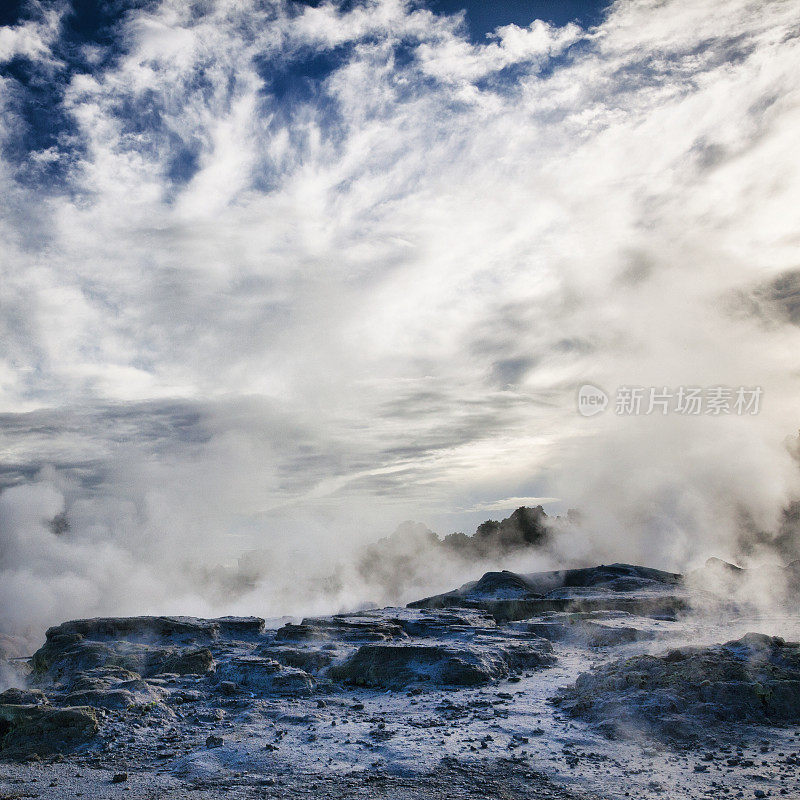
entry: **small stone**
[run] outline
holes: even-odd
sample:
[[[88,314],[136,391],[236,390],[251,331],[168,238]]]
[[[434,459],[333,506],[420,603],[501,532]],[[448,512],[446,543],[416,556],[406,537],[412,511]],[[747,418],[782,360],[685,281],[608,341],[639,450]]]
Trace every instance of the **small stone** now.
[[[212,734],[207,737],[206,742],[206,747],[210,749],[215,748],[221,747],[223,744],[223,738],[216,735]]]
[[[115,784],[126,782],[128,779],[128,773],[123,772],[121,773],[117,773],[112,776],[111,782]]]

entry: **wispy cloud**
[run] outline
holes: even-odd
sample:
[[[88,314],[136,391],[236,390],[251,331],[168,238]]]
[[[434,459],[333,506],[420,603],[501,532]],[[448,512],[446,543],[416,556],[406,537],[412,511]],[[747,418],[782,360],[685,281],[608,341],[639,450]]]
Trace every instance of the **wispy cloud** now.
[[[795,428],[797,326],[763,323],[763,307],[731,313],[731,300],[796,268],[800,204],[795,141],[799,121],[800,13],[791,3],[730,0],[721,15],[718,2],[617,1],[599,27],[504,26],[482,45],[467,40],[461,22],[400,0],[309,6],[283,2],[193,3],[163,0],[121,14],[105,40],[65,45],[64,8],[0,32],[2,79],[0,188],[6,201],[0,211],[0,403],[6,482],[43,500],[40,518],[66,500],[76,519],[72,539],[99,537],[127,558],[158,536],[209,561],[224,558],[227,543],[312,536],[319,542],[386,532],[405,516],[426,517],[435,525],[461,527],[460,509],[499,510],[508,494],[558,496],[570,505],[605,506],[584,553],[623,549],[678,564],[728,542],[739,496],[766,527],[794,490],[797,477],[780,441]],[[764,413],[744,424],[580,419],[574,412],[574,387],[585,380],[610,388],[620,384],[759,384],[765,388]],[[45,86],[54,108],[44,137],[31,110],[36,86]],[[57,487],[61,501],[25,482],[50,463],[43,484]]]
[[[473,512],[495,511],[510,512],[522,506],[534,507],[542,504],[558,502],[560,499],[556,497],[509,497],[490,502],[476,504],[468,511]]]

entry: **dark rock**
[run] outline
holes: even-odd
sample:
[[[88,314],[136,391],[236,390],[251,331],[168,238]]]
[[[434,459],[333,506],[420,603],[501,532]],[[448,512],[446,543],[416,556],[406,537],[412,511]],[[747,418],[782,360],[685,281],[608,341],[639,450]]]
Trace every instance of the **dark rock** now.
[[[207,674],[214,670],[214,661],[211,651],[206,648],[180,650],[174,647],[161,647],[143,642],[121,641],[98,641],[86,639],[79,634],[49,635],[44,646],[35,653],[31,660],[34,680],[55,682],[70,683],[85,677],[89,673],[110,675],[113,670],[122,670],[130,677],[149,676],[167,673],[178,674]]]
[[[537,637],[527,637],[516,642],[512,641],[503,644],[500,649],[510,669],[515,671],[534,670],[548,667],[554,665],[556,661],[551,643],[544,639]]]
[[[214,663],[211,651],[206,647],[191,647],[199,642],[213,644],[222,638],[249,639],[262,636],[265,622],[257,617],[226,617],[215,620],[205,620],[188,617],[133,617],[129,618],[102,618],[70,621],[47,630],[46,643],[33,655],[31,662],[34,678],[39,681],[68,682],[78,675],[96,668],[121,668],[140,675],[152,675],[162,673],[193,674],[203,675],[213,671]]]
[[[508,675],[508,667],[504,659],[495,651],[483,652],[463,648],[434,645],[409,644],[405,645],[364,645],[343,665],[331,669],[329,673],[332,678],[357,685],[384,688],[399,689],[420,681],[429,681],[434,684],[463,686],[480,685]]]
[[[109,665],[95,668],[77,674],[69,683],[69,690],[74,691],[83,691],[109,689],[113,687],[118,687],[122,684],[142,680],[139,674],[123,668]]]
[[[327,667],[334,661],[335,653],[331,651],[318,649],[311,647],[306,648],[277,646],[273,645],[264,645],[254,650],[254,655],[270,658],[285,666],[295,667],[311,674],[316,674],[321,670]]]
[[[800,644],[784,642],[781,638],[751,633],[738,640],[708,647],[690,647],[673,650],[662,656],[643,655],[602,666],[579,676],[574,685],[563,690],[557,702],[571,714],[593,720],[615,719],[619,735],[635,735],[646,732],[675,739],[692,738],[718,722],[774,723],[781,722],[800,723]]]
[[[227,616],[218,618],[212,621],[219,627],[221,637],[234,640],[248,640],[262,636],[265,630],[265,620],[259,617],[243,617]]]
[[[111,782],[115,784],[126,782],[128,779],[128,773],[117,773],[112,776]]]
[[[58,705],[75,706],[88,706],[116,710],[122,710],[136,706],[143,706],[159,702],[164,694],[162,690],[139,678],[131,680],[115,681],[109,689],[103,682],[98,681],[96,686],[84,686],[89,682],[84,679],[76,680],[70,687],[71,691],[65,695],[50,695],[51,702]],[[81,690],[76,690],[78,686],[83,686]]]
[[[376,644],[364,645],[342,665],[332,667],[328,674],[332,679],[360,686],[395,689],[402,689],[412,684],[424,682],[430,685],[477,686],[507,677],[510,671],[523,663],[528,667],[550,665],[553,661],[549,644],[540,640],[541,644],[530,644],[526,647],[512,648],[450,644]]]
[[[220,634],[220,625],[213,620],[207,620],[188,617],[145,616],[141,617],[116,617],[73,620],[47,630],[47,640],[71,636],[96,641],[128,641],[156,643],[165,641],[174,642],[182,641],[188,643],[200,641],[212,641],[218,639]]]
[[[174,704],[178,705],[201,702],[204,698],[204,696],[200,691],[185,690],[177,691],[170,695],[170,701]]]
[[[96,708],[102,708],[114,710],[122,710],[132,707],[137,701],[134,695],[129,690],[112,690],[95,689],[71,693],[60,699],[63,704],[69,706],[90,706]]]
[[[158,666],[157,673],[172,673],[180,675],[194,674],[205,675],[215,671],[215,662],[212,652],[207,648],[194,648],[178,652],[165,658]]]
[[[471,589],[472,594],[487,599],[510,599],[527,598],[536,594],[533,585],[526,580],[523,576],[509,571],[504,570],[500,572],[489,572],[484,574]]]
[[[619,611],[615,612],[553,612],[545,613],[534,619],[510,623],[512,629],[532,633],[554,642],[565,642],[595,648],[610,647],[654,638],[654,631],[641,628],[645,621],[640,617]]]
[[[212,734],[207,737],[206,742],[206,747],[210,749],[222,747],[224,741],[222,737]]]
[[[689,595],[683,587],[681,575],[622,563],[597,567],[521,575],[509,572],[487,573],[479,581],[466,584],[458,589],[411,603],[408,608],[441,608],[460,607],[485,609],[497,620],[503,622],[528,618],[549,611],[587,611],[618,610],[636,614],[654,616],[673,616],[689,608]]]
[[[91,740],[99,730],[98,718],[91,708],[53,708],[41,705],[0,705],[0,753],[5,757],[19,758],[34,755],[42,756],[67,752]]]
[[[384,609],[378,612],[367,612],[365,616],[379,614],[401,628],[409,637],[424,638],[458,638],[479,633],[489,633],[497,631],[497,625],[493,617],[484,610],[464,608],[428,609],[407,609]]]
[[[219,684],[226,681],[231,682],[245,689],[262,693],[288,695],[296,694],[307,695],[311,693],[314,687],[314,681],[308,673],[298,669],[284,666],[274,660],[255,656],[237,656],[220,665],[217,671],[216,678]]]
[[[59,637],[76,636],[95,641],[120,640],[151,643],[165,642],[189,644],[199,642],[212,642],[222,638],[246,638],[263,633],[265,625],[264,619],[256,617],[224,617],[210,620],[179,616],[145,616],[141,617],[120,617],[85,619],[66,622],[47,631],[47,640]]]
[[[293,641],[379,642],[405,638],[406,634],[399,626],[391,622],[367,616],[353,615],[303,619],[300,625],[288,624],[277,630],[275,638],[277,642]]]
[[[35,653],[31,660],[34,680],[68,683],[99,667],[106,672],[114,667],[136,675],[148,675],[160,671],[160,666],[176,651],[146,644],[123,641],[107,641],[103,642],[84,639],[80,634],[67,634],[55,636],[49,636],[44,646]]]
[[[35,705],[47,702],[46,695],[41,691],[34,689],[26,689],[12,688],[0,693],[0,705]]]

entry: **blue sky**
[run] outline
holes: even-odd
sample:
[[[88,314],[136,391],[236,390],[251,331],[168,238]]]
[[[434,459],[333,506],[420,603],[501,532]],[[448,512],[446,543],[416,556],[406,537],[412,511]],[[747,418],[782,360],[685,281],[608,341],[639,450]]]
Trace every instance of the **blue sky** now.
[[[75,584],[100,597],[119,576],[112,567],[98,582],[80,570],[82,548],[102,547],[119,567],[176,563],[176,552],[212,566],[251,546],[308,547],[322,559],[389,532],[405,518],[420,519],[445,534],[509,512],[520,502],[590,509],[591,525],[570,544],[569,558],[642,560],[676,568],[729,548],[741,509],[729,498],[747,496],[748,513],[767,529],[797,487],[782,439],[795,428],[797,327],[776,288],[796,285],[799,200],[796,151],[800,11],[793,4],[763,0],[717,0],[597,3],[504,2],[463,4],[373,0],[303,4],[280,0],[71,3],[4,4],[0,40],[0,234],[4,256],[0,269],[0,533],[15,556],[0,576],[0,607],[18,603],[24,568],[50,577],[54,563],[66,581],[51,603],[73,602]],[[575,389],[586,381],[613,391],[618,385],[762,385],[765,411],[749,420],[583,419],[575,411]],[[71,538],[52,551],[45,519],[64,509],[72,519]],[[164,580],[190,583],[185,570]]]
[[[45,65],[21,53],[0,65],[0,74],[7,78],[11,97],[23,125],[5,147],[7,157],[20,163],[25,169],[28,154],[53,147],[65,150],[64,157],[69,157],[71,149],[82,146],[72,118],[63,108],[63,93],[74,76],[93,72],[112,64],[124,53],[125,43],[123,33],[126,21],[157,6],[150,0],[74,0],[60,7],[59,30],[51,45],[54,59]],[[429,8],[439,15],[454,18],[464,15],[465,31],[473,43],[484,45],[498,27],[513,25],[525,28],[538,19],[555,27],[573,23],[589,29],[601,22],[609,4],[604,1],[562,0],[558,2],[515,0],[497,3],[465,3],[460,0],[438,0],[430,3],[418,3],[417,8]],[[299,97],[320,96],[320,84],[350,56],[347,46],[299,53],[289,60],[278,58],[262,59],[263,75],[276,97],[290,104]],[[4,4],[0,24],[16,27],[35,21],[43,8],[29,1]],[[64,178],[62,161],[54,160],[44,168],[41,164],[27,178],[45,190],[56,189]],[[192,147],[183,147],[173,160],[169,175],[179,180],[188,176],[195,165],[196,155]],[[145,105],[125,109],[132,125],[147,126],[154,121]],[[294,5],[300,11],[304,6],[319,7],[321,2]],[[500,82],[513,81],[513,75],[500,74]]]
[[[562,26],[574,21],[586,29],[599,23],[610,4],[604,0],[507,0],[503,2],[476,2],[468,3],[461,0],[432,0],[426,5],[437,13],[454,14],[464,11],[473,41],[480,41],[493,32],[497,27],[512,24],[527,28],[536,18],[554,25]]]
[[[602,19],[602,13],[609,4],[603,0],[506,0],[502,2],[465,2],[461,0],[432,0],[425,4],[437,13],[456,14],[463,10],[467,12],[471,31],[474,36],[481,37],[493,31],[496,27],[512,23],[525,27],[535,19],[541,19],[556,25],[563,25],[574,20],[585,27],[596,24]],[[94,0],[75,0],[72,4],[71,24],[87,39],[94,39],[99,31],[111,24],[127,9],[146,7],[147,2],[98,2]],[[32,16],[31,5],[23,0],[7,0],[0,9],[0,25],[16,25],[23,18]],[[307,5],[320,5],[316,2]]]

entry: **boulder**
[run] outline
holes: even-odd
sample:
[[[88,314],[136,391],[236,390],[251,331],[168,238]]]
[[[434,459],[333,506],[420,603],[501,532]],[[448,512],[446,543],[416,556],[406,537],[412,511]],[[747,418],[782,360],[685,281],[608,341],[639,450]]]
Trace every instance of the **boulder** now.
[[[363,645],[342,664],[333,667],[328,671],[329,678],[354,685],[390,689],[402,689],[412,684],[424,683],[433,686],[454,686],[458,687],[483,685],[507,677],[512,670],[545,666],[554,663],[550,644],[539,639],[539,643],[525,645],[497,646],[479,646],[453,643],[373,644]]]
[[[335,652],[311,647],[306,648],[268,645],[263,645],[255,650],[252,654],[262,657],[272,659],[283,665],[299,669],[311,674],[315,674],[327,667],[334,661]]]
[[[308,673],[300,669],[284,666],[275,660],[251,655],[234,657],[219,666],[215,676],[215,684],[232,683],[243,689],[259,693],[286,695],[309,695],[314,687],[314,681]]]
[[[366,615],[340,615],[324,618],[313,618],[303,619],[299,625],[287,624],[276,632],[275,640],[281,642],[318,641],[362,642],[378,642],[405,638],[406,634],[400,626],[392,622],[365,614]]]
[[[786,642],[780,638],[751,633],[738,640],[707,647],[689,647],[671,650],[663,656],[644,655],[612,662],[580,675],[573,685],[562,690],[556,701],[570,714],[603,724],[613,724],[618,735],[639,735],[643,732],[668,737],[698,735],[719,722],[770,723],[800,723],[800,644]]]
[[[137,675],[148,675],[159,671],[162,664],[175,654],[173,650],[142,643],[129,642],[124,640],[103,642],[84,639],[80,634],[67,634],[55,636],[49,636],[44,646],[35,653],[31,660],[34,679],[39,681],[68,683],[92,670],[118,668]]]
[[[363,646],[343,664],[330,669],[329,676],[333,679],[359,686],[390,689],[403,689],[411,684],[426,682],[432,685],[473,686],[485,684],[509,675],[508,663],[497,650],[479,650],[472,648],[431,644],[376,644]]]
[[[389,608],[367,614],[380,615],[400,627],[408,636],[418,638],[458,638],[483,633],[493,633],[497,631],[496,621],[489,613],[481,609],[455,608],[433,609]]]
[[[515,630],[531,633],[553,642],[565,642],[569,644],[593,648],[612,647],[639,641],[649,640],[655,637],[654,630],[646,628],[647,620],[624,612],[579,612],[575,613],[557,612],[549,612],[529,620],[520,621],[511,623],[510,627]]]
[[[171,673],[181,675],[193,674],[204,675],[214,672],[215,662],[212,652],[207,648],[192,648],[183,651],[179,651],[166,657],[157,667],[156,674]]]
[[[79,636],[85,639],[96,641],[106,640],[157,643],[168,642],[174,644],[211,643],[221,638],[244,639],[261,635],[265,628],[265,621],[257,617],[224,617],[216,619],[203,619],[181,616],[142,616],[138,617],[116,617],[73,620],[47,630],[47,640],[68,636]]]
[[[134,706],[137,702],[135,696],[130,691],[122,689],[107,690],[103,689],[90,689],[84,691],[71,693],[60,698],[63,704],[67,706],[87,706],[112,710],[123,710]]]
[[[95,711],[89,708],[55,708],[39,705],[16,705],[2,704],[0,708],[0,755],[7,758],[23,758],[35,755],[42,756],[68,752],[78,746],[89,742],[97,733],[99,729],[98,719]]]
[[[44,646],[35,653],[31,660],[34,678],[39,681],[68,684],[92,674],[104,673],[108,675],[118,669],[130,677],[149,676],[166,673],[204,675],[214,671],[215,663],[210,649],[192,647],[181,649],[125,640],[115,641],[96,641],[83,638],[80,634],[49,636]]]
[[[615,610],[650,616],[674,616],[689,608],[689,596],[680,575],[628,564],[613,564],[587,568],[527,574],[519,574],[506,571],[486,573],[480,580],[468,583],[457,589],[410,603],[409,608],[431,608],[435,609],[460,607],[486,610],[499,622],[524,619],[550,611],[592,611]]]
[[[35,689],[30,689],[10,688],[0,694],[0,704],[5,705],[34,705],[46,703],[47,699],[44,693]]]
[[[68,684],[69,691],[82,691],[102,689],[109,689],[127,682],[141,680],[140,675],[124,668],[113,666],[101,666],[77,674]]]

